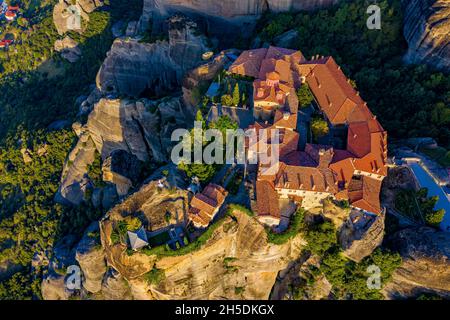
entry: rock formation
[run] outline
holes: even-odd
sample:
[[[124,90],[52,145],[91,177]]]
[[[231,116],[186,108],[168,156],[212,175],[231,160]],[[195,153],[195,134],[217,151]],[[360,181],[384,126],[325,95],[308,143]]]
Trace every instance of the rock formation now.
[[[408,44],[409,48],[404,60],[409,63],[426,63],[438,68],[445,70],[450,70],[450,2],[446,0],[402,0],[402,4],[404,12],[404,35]]]
[[[209,50],[207,44],[207,39],[196,31],[196,24],[183,17],[175,16],[168,19],[169,36],[168,40],[157,41],[153,43],[148,43],[135,39],[116,39],[97,75],[97,87],[104,92],[116,92],[120,94],[137,97],[145,91],[146,94],[159,96],[172,91],[179,89],[185,73],[201,63],[201,57],[204,52]]]
[[[92,293],[98,293],[102,288],[102,280],[106,270],[106,265],[104,251],[100,243],[99,227],[98,222],[93,222],[86,230],[83,237],[78,244],[76,250],[76,259],[80,267],[83,271],[83,276],[84,276],[82,284],[86,290]]]
[[[311,255],[305,252],[300,258],[292,262],[288,268],[280,272],[271,293],[270,300],[290,300],[294,299],[299,300],[316,300],[327,299],[330,295],[332,286],[323,274],[319,272],[314,273],[313,270],[319,270],[320,266],[320,257],[316,255]],[[302,288],[303,296],[294,296],[292,288]]]
[[[87,132],[83,132],[80,137],[78,142],[74,149],[70,152],[63,168],[61,182],[59,189],[55,197],[56,202],[79,205],[84,199],[84,195],[90,186],[90,181],[88,175],[87,177],[88,166],[94,162],[95,158],[95,152],[96,150],[95,145]]]
[[[273,285],[279,272],[287,267],[289,262],[298,258],[304,243],[299,234],[281,246],[268,243],[265,229],[257,220],[243,212],[235,211],[232,217],[227,216],[217,222],[217,227],[209,238],[198,248],[186,254],[177,256],[157,256],[139,251],[131,253],[126,251],[126,245],[112,241],[111,234],[114,223],[135,215],[148,226],[149,230],[155,230],[179,223],[185,218],[187,207],[187,192],[180,189],[174,189],[164,180],[156,180],[145,186],[122,203],[110,210],[100,223],[102,248],[98,247],[92,230],[86,232],[77,247],[76,256],[85,280],[81,297],[95,293],[95,298],[104,299],[236,299],[268,299]],[[66,292],[60,279],[47,278],[43,283],[44,297],[48,299],[68,299],[71,295],[80,293]],[[165,278],[159,283],[147,283],[144,275],[155,267],[164,272]],[[168,211],[178,214],[172,215],[168,223],[165,216]],[[103,257],[111,268],[105,272]],[[161,183],[166,186],[161,188]]]
[[[343,254],[348,258],[356,262],[360,262],[364,258],[370,255],[382,243],[384,235],[385,219],[385,214],[384,212],[377,216],[364,213],[354,210],[350,215],[350,216],[341,228],[339,234],[339,241],[344,251]]]
[[[152,101],[145,99],[137,100],[130,100],[110,99],[102,98],[94,107],[88,118],[87,124],[77,128],[80,137],[78,143],[69,155],[63,170],[61,184],[56,198],[58,202],[67,202],[78,205],[83,201],[87,189],[93,187],[87,174],[89,165],[95,160],[95,151],[99,152],[103,161],[108,163],[107,159],[117,150],[123,150],[130,154],[125,157],[130,158],[136,157],[134,171],[128,173],[131,184],[136,183],[138,160],[142,161],[163,162],[167,160],[172,146],[171,133],[175,128],[186,127],[188,122],[194,117],[189,111],[185,109],[179,98],[171,98],[158,101]],[[124,190],[126,183],[119,186],[120,191]],[[111,182],[118,182],[109,175]],[[107,179],[110,170],[105,170]],[[114,170],[122,171],[116,166]],[[121,196],[126,192],[119,192]],[[105,191],[102,197],[105,198]]]
[[[414,297],[423,292],[433,292],[450,298],[450,233],[443,232],[429,227],[418,227],[405,229],[398,232],[389,241],[393,249],[397,251],[401,254],[403,261],[400,267],[394,272],[392,281],[384,288],[385,294],[388,298],[397,298]]]
[[[55,41],[54,46],[55,51],[60,52],[62,57],[72,63],[78,61],[82,53],[80,48],[78,47],[78,43],[68,36],[64,37],[66,38],[60,39]]]
[[[131,187],[137,183],[142,169],[142,163],[135,155],[131,154],[124,150],[114,150],[108,158],[103,163],[102,167],[103,177],[103,181],[115,184],[117,193],[120,196],[125,196]]]
[[[220,298],[267,299],[279,271],[285,268],[290,260],[297,258],[303,243],[300,237],[296,237],[283,245],[272,245],[268,243],[264,228],[254,219],[241,212],[234,212],[235,219],[226,216],[207,242],[198,250],[185,255],[166,257],[149,256],[143,253],[135,253],[131,256],[124,255],[124,247],[120,245],[112,245],[110,239],[112,215],[106,220],[102,222],[102,240],[106,250],[108,263],[118,270],[129,282],[134,298],[139,299],[216,299]],[[165,272],[165,279],[157,285],[150,285],[144,280],[143,275],[151,270],[154,266]],[[244,288],[243,292],[237,293],[236,288]]]
[[[89,21],[88,13],[90,13],[99,7],[103,6],[103,0],[78,0],[74,2],[67,0],[60,0],[54,7],[53,12],[53,21],[57,30],[57,32],[61,35],[70,30],[79,32],[83,32],[83,21]],[[77,19],[81,19],[78,22]]]
[[[173,14],[181,12],[198,22],[201,26],[209,35],[220,39],[222,43],[229,45],[232,41],[238,37],[248,37],[252,33],[256,20],[265,12],[269,10],[277,12],[296,10],[311,10],[332,5],[338,2],[338,0],[227,0],[229,1],[215,0],[198,1],[190,0],[144,0],[143,13],[140,22],[140,26],[141,30],[145,30],[151,19],[156,30],[163,19]]]

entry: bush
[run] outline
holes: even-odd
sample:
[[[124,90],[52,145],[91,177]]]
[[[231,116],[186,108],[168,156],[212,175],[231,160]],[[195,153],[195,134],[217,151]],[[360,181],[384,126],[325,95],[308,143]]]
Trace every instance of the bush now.
[[[329,133],[329,129],[328,124],[324,119],[318,117],[311,119],[311,130],[314,138],[317,142],[317,139],[326,135]]]
[[[306,233],[306,239],[308,243],[308,249],[312,252],[320,256],[327,252],[331,248],[335,246],[337,241],[336,230],[332,222],[324,222],[317,225],[312,226]]]
[[[244,206],[237,204],[229,204],[227,208],[227,214],[230,215],[235,211],[239,211],[244,213],[251,217],[252,217],[256,214],[249,209]]]
[[[266,226],[266,231],[268,238],[268,242],[273,244],[280,245],[286,243],[290,239],[294,237],[301,231],[303,227],[303,223],[304,215],[305,211],[301,207],[292,216],[288,227],[285,231],[280,233],[276,233],[272,230]]]
[[[234,105],[233,97],[231,96],[232,95],[226,94],[221,97],[221,104],[226,106],[230,106]]]
[[[165,274],[164,270],[159,269],[154,266],[153,266],[152,270],[151,270],[144,275],[144,278],[148,284],[153,285],[159,285],[159,283],[165,279]]]
[[[297,94],[299,102],[300,107],[306,107],[310,105],[314,99],[314,97],[307,83],[305,81],[305,83],[301,85],[301,87],[297,90]]]

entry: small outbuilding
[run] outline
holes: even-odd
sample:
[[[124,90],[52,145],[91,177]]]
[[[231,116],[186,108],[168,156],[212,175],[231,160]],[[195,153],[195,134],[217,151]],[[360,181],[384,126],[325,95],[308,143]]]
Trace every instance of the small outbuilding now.
[[[131,249],[136,250],[140,249],[148,245],[148,241],[147,234],[143,226],[140,229],[134,232],[130,231],[127,232]]]

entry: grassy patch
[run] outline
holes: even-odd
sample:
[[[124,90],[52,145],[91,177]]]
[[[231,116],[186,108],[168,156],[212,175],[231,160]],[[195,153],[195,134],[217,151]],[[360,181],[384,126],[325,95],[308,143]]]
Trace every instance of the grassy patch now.
[[[199,250],[211,237],[215,230],[222,226],[226,218],[222,218],[222,219],[213,224],[209,226],[207,230],[195,240],[187,245],[176,250],[171,250],[166,246],[160,246],[149,249],[144,247],[141,252],[150,255],[156,255],[157,257],[172,256],[179,256],[183,255]]]
[[[230,204],[228,205],[227,214],[231,214],[235,211],[239,211],[244,213],[251,217],[253,217],[255,216],[254,212],[244,206],[237,204]]]
[[[239,267],[235,266],[229,264],[237,260],[237,258],[233,257],[225,257],[223,261],[223,266],[224,268],[227,272],[228,273],[234,272],[238,270],[238,268]]]
[[[154,247],[157,246],[162,245],[166,243],[171,239],[169,234],[166,230],[165,232],[162,232],[148,239],[149,241],[150,246]]]

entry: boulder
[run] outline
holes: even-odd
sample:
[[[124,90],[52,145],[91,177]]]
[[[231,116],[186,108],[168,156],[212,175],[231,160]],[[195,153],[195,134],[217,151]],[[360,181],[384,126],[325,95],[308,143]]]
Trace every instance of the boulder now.
[[[59,2],[54,6],[53,11],[53,21],[56,28],[58,34],[62,35],[68,31],[74,31],[82,33],[83,31],[83,21],[89,21],[89,17],[86,11],[84,11],[81,5],[83,3],[86,8],[88,7],[86,3],[93,0],[86,0],[78,1],[74,4],[71,3],[71,1],[59,0]],[[81,19],[80,23],[74,23],[78,15]]]
[[[78,43],[74,40],[68,36],[67,36],[62,39],[59,39],[55,41],[54,46],[55,51],[60,52],[66,49],[76,49],[80,51],[78,51],[81,55],[81,51],[78,47]]]
[[[384,235],[385,219],[385,214],[384,212],[378,215],[365,213],[358,210],[352,210],[349,217],[339,230],[339,241],[344,251],[343,254],[348,258],[356,262],[359,262],[363,259],[371,254],[382,243]]]
[[[64,276],[52,274],[45,277],[41,284],[41,293],[44,300],[68,300],[72,293],[66,288],[65,283]]]
[[[31,162],[32,162],[32,151],[26,148],[21,148],[20,152],[21,152],[24,163],[27,164]]]
[[[54,46],[55,51],[60,52],[62,57],[72,63],[78,61],[82,54],[82,52],[77,42],[68,36],[67,36],[62,39],[59,39],[55,41]]]
[[[100,291],[102,286],[102,280],[107,268],[105,258],[104,251],[100,243],[100,235],[98,222],[93,222],[86,230],[82,238],[76,248],[76,259],[80,266],[84,276],[83,287],[88,291],[92,293],[96,293]]]
[[[402,5],[404,13],[404,34],[405,38],[408,43],[408,50],[404,58],[406,62],[415,64],[426,63],[436,68],[446,70],[450,70],[450,2],[447,0],[430,0],[426,1],[420,0],[402,0]]]

